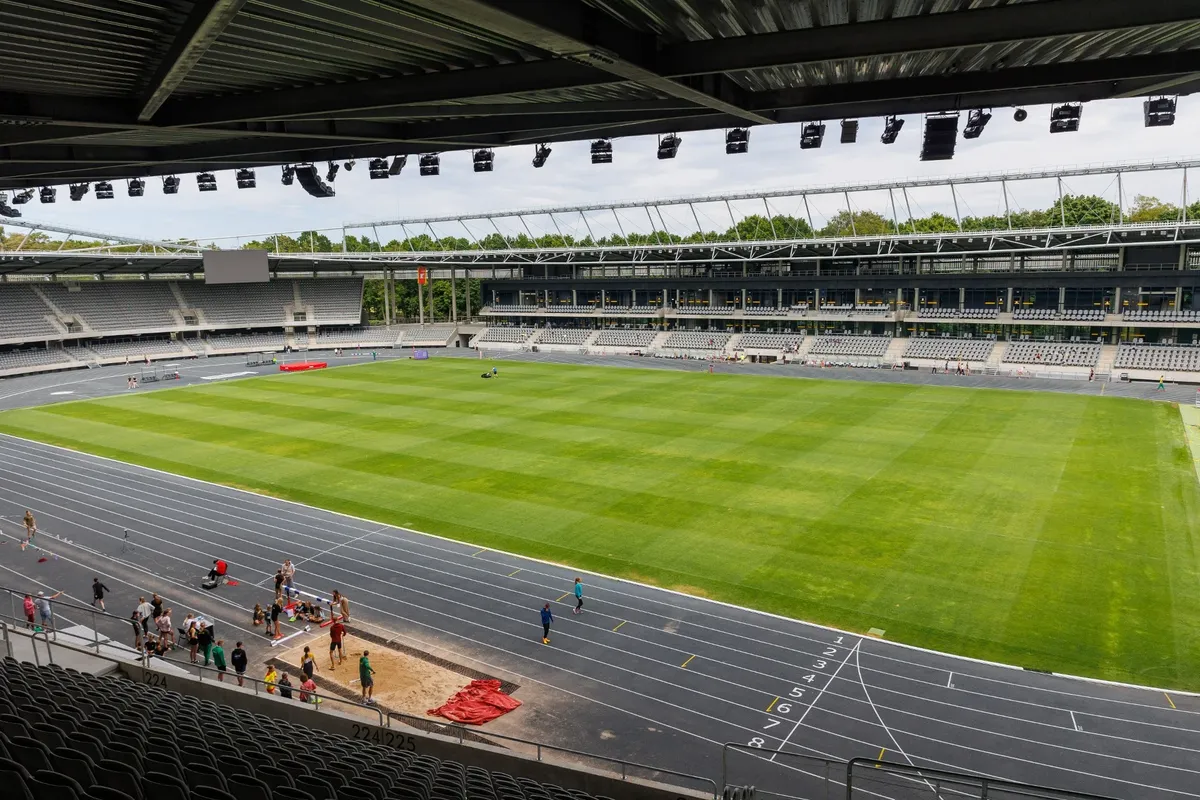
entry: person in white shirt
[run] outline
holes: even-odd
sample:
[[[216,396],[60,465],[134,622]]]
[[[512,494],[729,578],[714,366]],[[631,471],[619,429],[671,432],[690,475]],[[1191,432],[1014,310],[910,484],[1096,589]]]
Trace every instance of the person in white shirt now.
[[[148,635],[149,622],[153,616],[153,607],[151,603],[147,602],[144,597],[140,597],[136,610],[142,629],[144,635]]]

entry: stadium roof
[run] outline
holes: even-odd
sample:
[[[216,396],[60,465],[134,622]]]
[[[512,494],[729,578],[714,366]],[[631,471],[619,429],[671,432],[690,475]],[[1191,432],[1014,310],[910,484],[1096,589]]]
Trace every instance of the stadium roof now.
[[[518,0],[0,0],[0,188],[570,140],[802,121],[1191,92],[1200,86],[1200,3],[1189,0]]]

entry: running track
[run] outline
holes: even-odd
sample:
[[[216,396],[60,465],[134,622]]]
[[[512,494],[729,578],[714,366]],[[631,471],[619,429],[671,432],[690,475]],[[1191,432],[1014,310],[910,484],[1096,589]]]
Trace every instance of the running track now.
[[[536,609],[570,591],[573,571],[422,534],[9,437],[0,437],[0,506],[37,509],[41,527],[86,549],[116,572],[129,566],[161,579],[191,585],[216,553],[228,559],[243,585],[220,590],[230,608],[248,609],[265,594],[252,584],[268,582],[284,553],[298,564],[298,587],[321,593],[338,586],[352,599],[355,618],[396,633],[401,641],[450,653],[455,659],[571,699],[579,749],[719,778],[721,742],[734,742],[832,758],[877,757],[933,768],[961,770],[1119,797],[1156,798],[1200,797],[1200,704],[1195,697],[1092,683],[957,659],[598,576],[586,577],[587,614],[574,617],[569,596],[557,603],[552,646],[542,646]],[[746,760],[731,781],[756,783],[800,796],[824,796],[814,765],[784,756],[750,774]],[[121,555],[121,535],[126,527],[135,531],[136,553]],[[247,612],[231,611],[228,617],[244,627]]]

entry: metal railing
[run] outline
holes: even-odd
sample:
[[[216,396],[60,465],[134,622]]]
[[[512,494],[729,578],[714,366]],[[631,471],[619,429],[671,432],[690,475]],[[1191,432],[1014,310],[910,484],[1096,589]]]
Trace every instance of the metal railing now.
[[[841,796],[845,789],[847,761],[803,754],[790,751],[765,749],[744,744],[731,742],[723,744],[721,762],[723,787],[746,785],[751,781],[731,780],[730,753],[742,753],[755,760],[756,771],[752,781],[756,795],[781,798],[785,800],[831,800]],[[819,795],[810,791],[802,794],[793,794],[799,776],[821,782],[822,788]],[[778,767],[781,771],[777,777],[763,770],[768,765]],[[782,757],[790,763],[783,763],[773,760]]]
[[[387,712],[388,728],[392,719],[423,729],[438,728],[436,733],[457,738],[462,745],[468,737],[475,738],[496,739],[519,744],[534,749],[538,762],[543,761],[543,752],[559,753],[579,758],[590,759],[619,768],[619,773],[622,780],[638,777],[628,774],[631,769],[646,773],[649,780],[652,774],[668,775],[692,781],[703,786],[716,799],[720,792],[716,781],[702,776],[585,752],[506,735],[471,730],[462,725],[396,712]]]
[[[942,800],[948,796],[980,800],[991,798],[1009,800],[1114,800],[1105,796],[1006,781],[988,777],[924,768],[867,758],[855,758],[847,762],[845,796],[847,800],[862,796],[879,797],[882,789],[902,790],[901,794],[892,796],[908,800]]]

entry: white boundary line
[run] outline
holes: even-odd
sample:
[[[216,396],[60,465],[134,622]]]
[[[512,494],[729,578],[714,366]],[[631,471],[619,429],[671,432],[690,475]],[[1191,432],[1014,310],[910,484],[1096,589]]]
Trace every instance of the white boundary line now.
[[[808,705],[778,749],[780,752],[787,745],[791,738],[803,723],[809,712],[813,710],[826,691],[849,660],[851,656],[857,653],[862,641],[861,637],[850,650],[815,698]],[[779,752],[775,752],[770,759],[773,763]]]
[[[222,484],[89,452],[85,450],[67,447],[7,433],[0,432],[1,437],[98,459],[128,467],[133,467],[266,500],[271,500],[293,506],[331,514],[363,523],[401,531],[459,545],[472,546],[469,542],[355,515],[256,492],[243,488]],[[625,578],[574,567],[556,562],[489,547],[488,550],[514,558],[563,569],[574,570],[580,573],[736,610],[838,634],[861,637],[860,633],[743,606],[723,601],[691,595],[680,591]],[[1169,692],[1179,695],[1200,698],[1200,692],[1123,682],[1055,672],[1036,673],[1102,685],[1156,692]],[[898,641],[880,640],[882,644],[947,658],[1020,672],[1031,671],[1015,665],[935,650]]]

